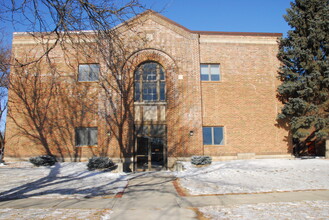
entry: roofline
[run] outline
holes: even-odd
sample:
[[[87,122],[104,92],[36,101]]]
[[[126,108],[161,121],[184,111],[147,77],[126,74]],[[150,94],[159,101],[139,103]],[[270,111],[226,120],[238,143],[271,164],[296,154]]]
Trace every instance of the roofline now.
[[[164,16],[159,13],[152,10],[148,10],[139,15],[150,13],[151,13],[167,21],[172,24],[177,26],[183,29],[188,32],[203,35],[223,35],[242,36],[263,36],[276,37],[280,37],[284,35],[281,33],[274,33],[256,32],[231,32],[213,31],[193,31]]]
[[[149,13],[151,13],[163,19],[172,24],[181,28],[185,30],[185,31],[192,32],[192,31],[185,27],[186,26],[181,25],[174,21],[166,17],[159,13],[149,9],[149,10],[146,11]]]
[[[274,33],[256,32],[229,32],[211,31],[191,31],[192,33],[196,33],[202,35],[225,35],[242,36],[263,36],[276,37],[280,37],[284,34],[280,33]]]
[[[255,32],[233,32],[213,31],[193,31],[162,15],[161,14],[150,9],[147,10],[139,14],[134,17],[129,19],[125,22],[124,22],[112,28],[115,29],[119,27],[132,20],[134,20],[147,14],[153,14],[170,23],[181,28],[182,29],[188,32],[201,35],[221,35],[242,36],[258,36],[277,37],[281,37],[284,35],[281,33],[275,33]],[[95,32],[92,30],[83,30],[79,31],[72,31],[72,33],[90,33]],[[30,33],[28,32],[14,32],[13,34],[14,36],[21,35],[25,35]],[[32,32],[35,33],[41,33],[39,32]]]
[[[40,34],[49,34],[47,35],[52,34],[56,32],[48,31],[50,32],[15,32],[11,33],[13,34],[13,36],[19,35],[17,36],[23,35]],[[92,33],[96,33],[96,31],[92,30],[82,30],[78,31],[68,31],[65,33],[75,34],[85,33],[86,34]],[[61,34],[66,32],[62,31],[57,32]]]

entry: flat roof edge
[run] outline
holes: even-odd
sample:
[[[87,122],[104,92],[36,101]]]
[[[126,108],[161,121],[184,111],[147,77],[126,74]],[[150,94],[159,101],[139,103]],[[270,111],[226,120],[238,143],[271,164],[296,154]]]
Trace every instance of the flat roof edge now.
[[[190,32],[202,35],[223,35],[240,36],[260,36],[277,37],[281,37],[284,35],[281,33],[274,33],[256,32],[229,32],[211,31],[190,31]]]
[[[258,36],[277,37],[281,37],[284,35],[281,33],[273,33],[255,32],[229,32],[211,31],[193,31],[186,29],[184,29],[190,32],[195,34],[206,35],[222,35],[241,36]],[[31,35],[32,33],[36,34],[36,33],[40,34],[42,32],[13,32],[13,36],[18,36]],[[73,33],[77,34],[80,33],[92,33],[95,31],[86,30],[88,31],[84,31],[70,32]],[[49,34],[48,32],[47,34]]]
[[[13,32],[14,37],[15,36],[26,35],[41,34],[45,34],[49,35],[50,34],[54,34],[54,32]],[[67,32],[73,34],[86,33],[95,33],[95,31],[93,30],[83,30],[79,31],[69,31]],[[66,33],[64,32],[57,32],[60,33]]]

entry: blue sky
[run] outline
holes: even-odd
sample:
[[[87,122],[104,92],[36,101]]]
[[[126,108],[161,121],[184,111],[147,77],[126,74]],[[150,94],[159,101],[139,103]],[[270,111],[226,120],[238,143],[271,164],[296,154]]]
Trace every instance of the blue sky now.
[[[202,31],[221,31],[244,32],[262,32],[281,33],[285,34],[290,28],[284,20],[283,15],[286,14],[286,9],[290,7],[290,0],[141,0],[153,9],[161,11],[161,14],[191,30]]]
[[[140,0],[145,6],[161,13],[161,14],[191,30],[200,31],[212,31],[247,32],[259,32],[282,33],[285,35],[290,28],[282,17],[286,13],[286,9],[290,7],[290,0]],[[14,30],[9,24],[1,24],[0,27],[5,25],[6,39],[6,43],[11,44],[11,37]],[[27,31],[21,26],[16,29],[16,31]]]

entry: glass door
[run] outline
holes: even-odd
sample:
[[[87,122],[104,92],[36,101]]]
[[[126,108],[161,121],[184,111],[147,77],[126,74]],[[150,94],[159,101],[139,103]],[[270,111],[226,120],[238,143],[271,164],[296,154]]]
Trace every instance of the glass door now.
[[[162,138],[152,138],[149,143],[151,152],[151,169],[154,170],[160,171],[161,170],[164,168],[164,139]]]
[[[136,171],[158,171],[162,170],[165,166],[164,153],[165,147],[165,143],[163,138],[138,137],[137,138],[137,142],[136,163]]]
[[[137,137],[137,142],[136,161],[136,170],[139,171],[144,171],[148,170],[149,164],[149,139],[144,137]]]

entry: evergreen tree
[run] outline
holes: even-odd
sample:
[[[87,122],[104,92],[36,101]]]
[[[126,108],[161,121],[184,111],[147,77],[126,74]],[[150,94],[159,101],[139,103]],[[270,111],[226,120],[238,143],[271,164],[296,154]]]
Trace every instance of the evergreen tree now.
[[[279,79],[283,82],[278,88],[278,93],[280,100],[284,105],[278,117],[279,120],[288,120],[293,138],[303,141],[306,138],[314,135],[318,141],[328,136],[329,130],[329,62],[328,58],[329,52],[329,0],[296,0],[291,3],[291,8],[287,9],[287,13],[284,17],[292,29],[288,33],[286,38],[282,38],[279,43],[279,48],[278,59],[282,62],[282,66],[279,72]]]

